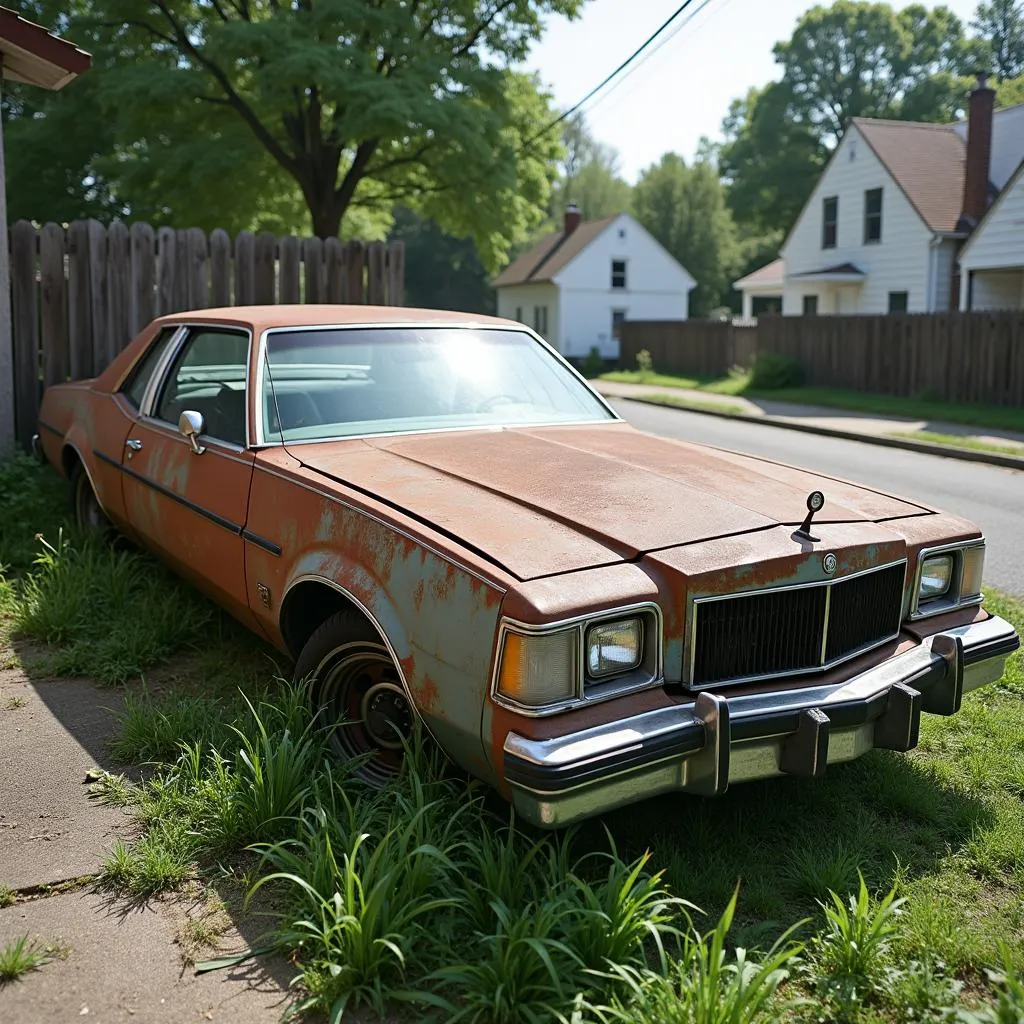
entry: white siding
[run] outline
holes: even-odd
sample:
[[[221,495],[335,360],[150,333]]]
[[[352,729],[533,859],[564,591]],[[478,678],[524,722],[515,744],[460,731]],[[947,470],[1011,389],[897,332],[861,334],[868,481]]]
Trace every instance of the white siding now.
[[[887,313],[889,292],[907,291],[909,312],[930,311],[930,250],[932,234],[855,126],[851,126],[819,181],[783,248],[786,276],[783,313],[801,314],[803,294],[819,294],[819,313]],[[845,263],[852,263],[867,275],[859,289],[837,289],[835,285],[794,281],[793,276]],[[883,188],[882,237],[879,243],[863,244],[865,190]],[[833,248],[822,248],[823,198],[838,196],[837,245]]]
[[[537,283],[505,287],[497,290],[497,316],[519,321],[536,330],[538,329],[535,314],[538,309],[547,308],[547,332],[539,331],[551,345],[564,352],[559,341],[560,317],[558,288],[550,282]]]
[[[1024,103],[995,111],[993,118],[993,131],[990,164],[990,179],[997,189],[1003,189],[1024,158]],[[966,142],[967,138],[967,121],[954,124],[954,129]]]
[[[1004,271],[976,271],[972,273],[970,292],[971,309],[976,310],[1003,310],[1024,308],[1024,269]]]
[[[624,311],[628,320],[687,320],[687,295],[644,293],[620,293],[590,289],[564,289],[561,298],[565,329],[563,353],[568,356],[584,358],[595,345],[604,358],[617,358],[619,354],[619,343],[612,333],[612,320],[615,309]]]
[[[957,251],[957,242],[953,240],[944,240],[936,248],[934,256],[933,275],[934,273],[933,290],[934,299],[932,307],[933,311],[946,311],[950,309],[952,297],[952,279]]]
[[[1005,193],[998,198],[997,203],[964,248],[960,262],[963,271],[985,269],[992,269],[1024,266],[1024,167],[1010,183]]]

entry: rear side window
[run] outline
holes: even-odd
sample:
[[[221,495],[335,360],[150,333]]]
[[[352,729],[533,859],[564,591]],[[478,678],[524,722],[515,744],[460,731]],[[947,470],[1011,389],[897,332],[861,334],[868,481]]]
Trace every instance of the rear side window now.
[[[137,410],[141,407],[142,399],[155,369],[173,337],[179,328],[175,326],[165,328],[159,333],[145,353],[135,365],[122,386],[121,392]]]

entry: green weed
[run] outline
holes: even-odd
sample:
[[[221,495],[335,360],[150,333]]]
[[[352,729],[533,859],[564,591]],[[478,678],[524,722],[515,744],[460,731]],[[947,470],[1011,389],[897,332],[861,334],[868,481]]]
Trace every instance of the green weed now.
[[[172,759],[178,752],[182,744],[191,741],[210,743],[226,738],[227,730],[225,726],[222,703],[219,699],[200,696],[176,696],[155,702],[147,692],[141,694],[127,693],[117,717],[120,728],[119,734],[110,744],[111,752],[120,760],[127,763],[142,763]]]
[[[17,896],[14,890],[5,884],[0,884],[0,908],[11,906],[16,902]]]
[[[25,935],[0,948],[0,985],[4,985],[20,979],[26,974],[37,969],[52,959],[67,954],[67,948],[59,944],[43,947],[32,941]]]

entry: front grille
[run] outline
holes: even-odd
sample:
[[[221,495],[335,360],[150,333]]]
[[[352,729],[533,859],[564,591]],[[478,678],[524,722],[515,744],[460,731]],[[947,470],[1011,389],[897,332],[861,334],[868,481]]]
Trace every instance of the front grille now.
[[[901,618],[905,566],[903,562],[844,579],[813,585],[756,592],[695,603],[690,686],[817,671],[896,636]]]

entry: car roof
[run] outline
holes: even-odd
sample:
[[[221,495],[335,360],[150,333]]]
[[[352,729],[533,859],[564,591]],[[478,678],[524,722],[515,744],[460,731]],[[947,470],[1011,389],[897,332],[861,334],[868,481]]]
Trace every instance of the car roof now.
[[[416,324],[465,326],[470,325],[512,327],[522,329],[522,325],[509,320],[480,314],[419,308],[359,305],[301,304],[239,306],[183,311],[161,317],[161,323],[189,322],[218,323],[249,326],[256,332],[277,327],[308,327],[342,325]]]

